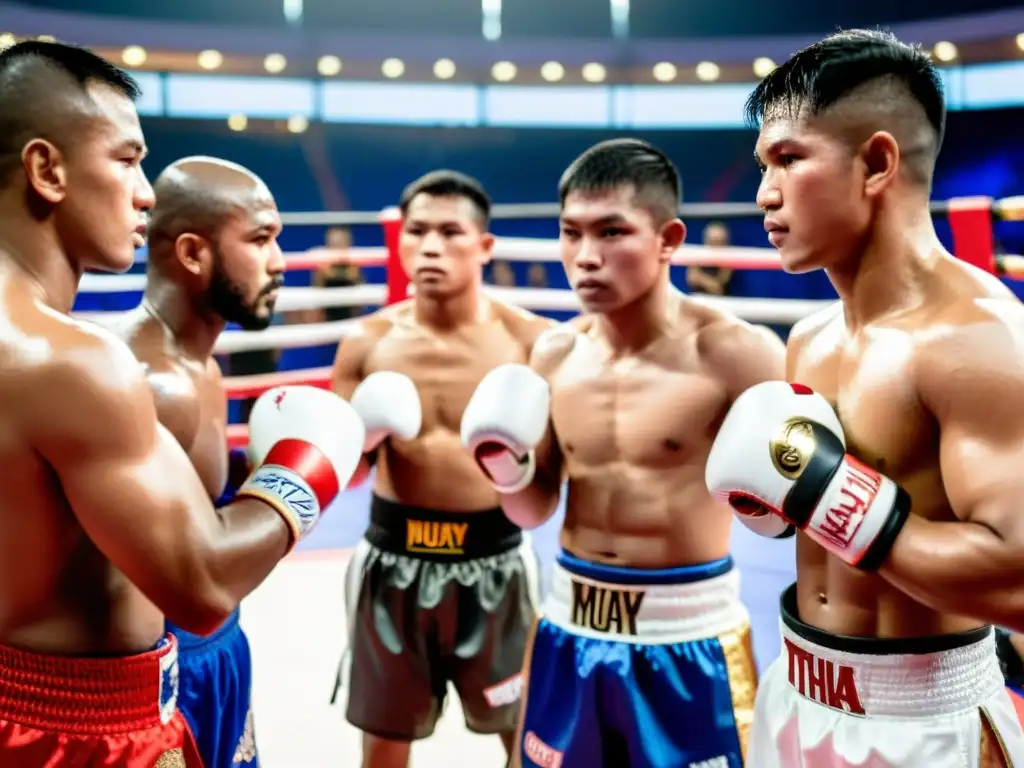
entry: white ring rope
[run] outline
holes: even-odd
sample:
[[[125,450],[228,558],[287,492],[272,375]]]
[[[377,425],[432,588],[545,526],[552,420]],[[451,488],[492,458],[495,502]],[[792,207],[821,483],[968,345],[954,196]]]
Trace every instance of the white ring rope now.
[[[229,353],[251,350],[296,348],[335,343],[350,333],[359,319],[329,322],[274,326],[262,331],[225,331],[217,341],[216,353]],[[802,300],[700,296],[695,299],[721,310],[734,314],[751,322],[788,325],[833,303],[829,300]],[[576,295],[567,289],[500,288],[487,286],[486,291],[495,298],[527,309],[557,311],[580,311]]]
[[[780,269],[779,259],[776,250],[769,248],[735,247],[713,247],[698,245],[683,245],[674,255],[672,263],[678,265],[724,266],[736,269]],[[387,262],[387,249],[379,246],[342,249],[317,248],[305,253],[287,254],[288,269],[303,270],[338,263],[385,266]],[[500,237],[495,240],[493,259],[501,261],[536,262],[557,262],[561,260],[558,241],[545,238],[526,238]],[[145,288],[145,274],[114,275],[85,274],[80,285],[80,291],[86,293],[107,293],[141,291]]]

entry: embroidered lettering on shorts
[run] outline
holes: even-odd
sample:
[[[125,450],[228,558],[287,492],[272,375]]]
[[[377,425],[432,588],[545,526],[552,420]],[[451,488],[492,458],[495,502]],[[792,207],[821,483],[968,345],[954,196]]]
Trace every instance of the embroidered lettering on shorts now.
[[[493,708],[497,708],[515,703],[520,700],[522,692],[522,673],[517,673],[484,690],[483,694],[489,705]]]
[[[523,747],[525,756],[542,768],[561,768],[564,756],[562,752],[554,749],[540,740],[532,730],[524,734]]]
[[[575,625],[598,632],[631,635],[637,635],[637,618],[645,595],[645,591],[590,584],[572,579],[573,596],[572,605],[572,621]]]
[[[826,706],[850,714],[862,716],[866,714],[856,684],[854,669],[850,666],[819,658],[813,654],[797,645],[787,638],[785,642],[788,658],[788,675],[790,684],[802,695]]]
[[[408,519],[406,523],[406,551],[413,553],[420,553],[458,555],[464,555],[469,524],[465,522],[443,522]]]

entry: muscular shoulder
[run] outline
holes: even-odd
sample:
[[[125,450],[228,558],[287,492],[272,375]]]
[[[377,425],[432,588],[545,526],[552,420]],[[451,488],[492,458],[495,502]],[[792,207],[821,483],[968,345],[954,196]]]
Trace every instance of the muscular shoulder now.
[[[586,317],[577,317],[567,322],[555,324],[540,333],[533,347],[530,357],[530,366],[542,376],[549,377],[553,375],[567,358],[574,348],[581,334],[585,333],[590,324]]]
[[[1019,395],[1024,395],[1024,306],[1012,294],[1008,296],[989,296],[981,298],[968,298],[948,304],[941,311],[941,316],[912,334],[914,378],[922,398],[932,411],[938,414],[963,392],[971,392],[983,402],[988,394],[1003,391],[1008,383]]]
[[[729,391],[736,395],[753,385],[765,381],[783,379],[785,371],[785,346],[776,334],[768,328],[749,323],[735,316],[706,307],[701,307],[694,319],[696,323],[696,346],[702,365],[710,374],[724,383]]]
[[[792,327],[788,336],[787,345],[791,353],[804,347],[820,333],[834,322],[842,317],[842,304],[839,300],[824,308],[798,320]]]
[[[97,325],[78,322],[69,318],[52,318],[43,334],[51,340],[51,354],[46,363],[31,370],[25,394],[33,439],[48,445],[58,444],[69,448],[95,444],[96,440],[109,439],[112,443],[136,439],[145,434],[145,418],[154,414],[153,400],[143,368],[127,345],[110,331]]]
[[[495,314],[500,320],[509,334],[529,353],[544,333],[558,324],[554,321],[524,309],[501,302],[492,300]]]

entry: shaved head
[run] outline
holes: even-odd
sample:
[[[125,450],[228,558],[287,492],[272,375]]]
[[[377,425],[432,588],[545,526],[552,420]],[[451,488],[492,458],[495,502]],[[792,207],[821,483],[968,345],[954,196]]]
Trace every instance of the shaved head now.
[[[175,161],[161,173],[154,184],[156,203],[153,209],[149,237],[151,251],[163,252],[183,234],[191,233],[213,240],[226,219],[233,215],[242,213],[252,207],[272,201],[271,193],[263,181],[251,171],[232,162],[212,157],[194,156]]]
[[[890,133],[899,145],[902,168],[911,182],[924,188],[930,185],[945,126],[945,100],[941,79],[927,53],[918,46],[903,43],[889,33],[871,30],[849,30],[832,35],[798,52],[762,80],[749,97],[745,107],[748,121],[757,128],[779,120],[812,123],[856,148],[878,130]]]
[[[274,198],[264,182],[250,170],[226,160],[203,156],[193,156],[176,161],[161,173],[154,184],[155,199],[149,231],[149,254],[147,268],[148,291],[154,294],[163,286],[174,285],[198,297],[209,311],[248,330],[261,330],[272,321],[275,292],[283,282],[284,261],[277,240],[281,225]]]

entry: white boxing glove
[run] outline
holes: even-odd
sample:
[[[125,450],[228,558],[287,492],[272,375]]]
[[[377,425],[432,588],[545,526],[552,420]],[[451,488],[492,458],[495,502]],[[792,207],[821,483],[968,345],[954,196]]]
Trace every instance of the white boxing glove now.
[[[536,467],[534,450],[542,438],[548,425],[550,412],[550,390],[546,381],[526,365],[512,363],[499,366],[488,373],[479,384],[465,410],[461,424],[462,443],[473,455],[496,489],[502,494],[512,494],[522,490],[532,482]]]
[[[706,483],[711,494],[732,506],[753,531],[780,531],[790,523],[845,562],[870,571],[881,566],[910,511],[909,495],[892,481],[845,452],[845,436],[837,415],[827,400],[802,385],[783,382],[767,382],[753,386],[738,397],[726,417],[712,446],[706,466]],[[780,521],[773,527],[757,518],[770,513]],[[744,516],[754,515],[750,525]]]
[[[407,375],[391,371],[379,371],[371,374],[363,380],[353,393],[350,402],[363,421],[366,431],[366,436],[363,448],[364,453],[372,452],[391,434],[405,440],[411,440],[419,435],[422,423],[422,412],[420,399],[414,383]]]
[[[255,469],[239,490],[235,498],[249,497],[259,498],[275,508],[291,529],[293,546],[314,526],[322,512],[347,485],[359,465],[366,432],[362,420],[349,403],[327,390],[309,386],[282,386],[265,391],[252,407],[249,423],[249,454]]]

